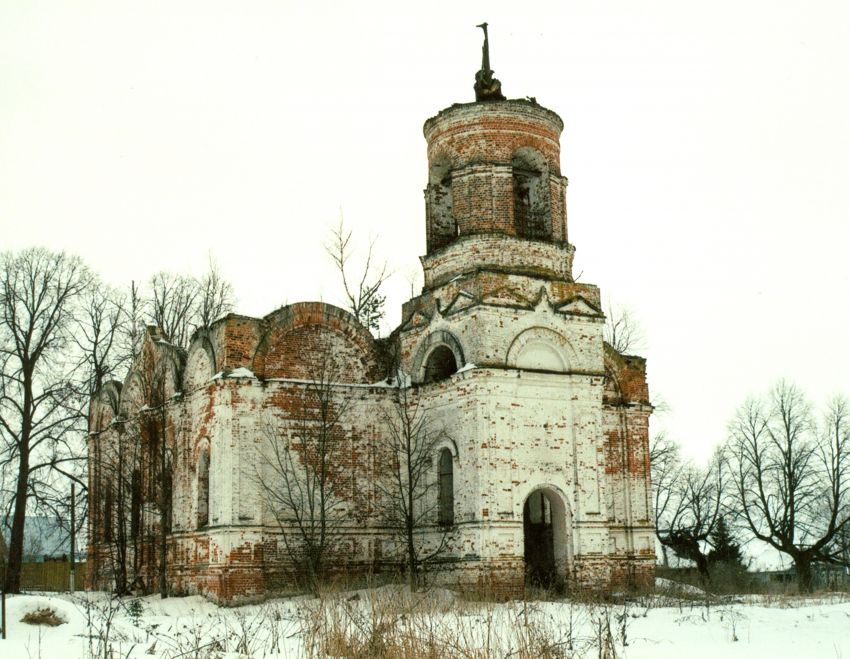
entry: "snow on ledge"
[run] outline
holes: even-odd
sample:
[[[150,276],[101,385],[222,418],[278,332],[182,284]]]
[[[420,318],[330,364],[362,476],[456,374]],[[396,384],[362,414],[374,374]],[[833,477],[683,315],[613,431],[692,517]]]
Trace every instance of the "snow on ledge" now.
[[[251,370],[244,367],[240,367],[235,369],[234,369],[228,373],[227,377],[234,378],[256,378],[255,374]]]
[[[257,379],[256,375],[251,370],[244,367],[239,367],[226,372],[220,371],[211,377],[211,381],[227,378],[231,378],[236,379],[240,378]]]

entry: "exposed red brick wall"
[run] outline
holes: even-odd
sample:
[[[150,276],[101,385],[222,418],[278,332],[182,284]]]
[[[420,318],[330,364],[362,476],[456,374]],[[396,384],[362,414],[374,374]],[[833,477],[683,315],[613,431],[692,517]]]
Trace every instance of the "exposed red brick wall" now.
[[[451,184],[451,212],[459,236],[489,233],[516,235],[513,197],[512,160],[516,152],[523,148],[533,149],[541,155],[545,164],[542,174],[549,197],[550,225],[546,240],[565,243],[567,239],[566,210],[566,180],[560,176],[560,151],[559,138],[564,124],[555,113],[529,101],[510,100],[498,102],[457,104],[425,122],[424,132],[428,145],[429,168],[449,169]],[[444,233],[452,228],[444,226],[446,210],[435,206],[443,204],[443,184],[431,181],[426,199],[426,214],[428,221],[428,253],[442,247],[454,237]]]
[[[641,357],[621,354],[606,344],[605,349],[605,366],[607,376],[605,394],[605,401],[613,404],[622,403],[632,403],[649,405],[649,395],[646,377],[646,360]]]
[[[344,310],[322,303],[299,303],[284,308],[265,318],[267,327],[253,360],[253,369],[257,376],[267,378],[315,379],[322,377],[341,382],[371,383],[381,378],[379,355],[373,337]]]

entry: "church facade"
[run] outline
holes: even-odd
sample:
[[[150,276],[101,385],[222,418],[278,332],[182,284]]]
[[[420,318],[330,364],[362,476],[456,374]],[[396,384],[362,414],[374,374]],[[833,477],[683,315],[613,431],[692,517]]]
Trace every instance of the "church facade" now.
[[[321,547],[325,569],[350,574],[387,573],[406,565],[396,477],[406,464],[395,449],[399,436],[412,437],[421,455],[410,510],[416,554],[428,581],[462,588],[480,586],[516,594],[530,581],[570,588],[621,588],[652,583],[655,562],[648,443],[649,400],[643,358],[620,354],[603,341],[604,318],[598,287],[574,280],[566,210],[567,181],[560,167],[561,118],[532,100],[504,100],[486,61],[476,84],[479,101],[453,105],[424,122],[428,168],[423,292],[404,304],[401,324],[388,339],[377,340],[346,311],[323,303],[296,303],[258,319],[232,314],[197,332],[186,353],[151,327],[139,358],[124,383],[110,383],[92,399],[90,418],[90,586],[107,587],[119,571],[129,586],[156,590],[160,577],[174,593],[199,593],[227,602],[291,589],[301,576],[318,521],[329,541]],[[315,510],[320,494],[328,514],[317,521]]]

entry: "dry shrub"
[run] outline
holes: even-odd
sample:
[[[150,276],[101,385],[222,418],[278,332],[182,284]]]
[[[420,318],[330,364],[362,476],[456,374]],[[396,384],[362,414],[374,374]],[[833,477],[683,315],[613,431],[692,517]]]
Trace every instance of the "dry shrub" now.
[[[518,601],[506,604],[466,601],[445,596],[447,591],[412,593],[400,588],[385,588],[353,594],[337,594],[303,602],[299,614],[305,656],[311,657],[346,657],[352,659],[443,659],[485,659],[496,656],[518,659],[561,659],[591,655],[597,647],[604,647],[604,657],[617,657],[616,649],[625,644],[625,627],[623,622],[622,633],[612,607],[595,607],[567,601],[557,603]]]
[[[60,617],[58,613],[49,607],[45,607],[26,613],[20,622],[32,625],[43,625],[55,627],[65,623],[67,621]]]

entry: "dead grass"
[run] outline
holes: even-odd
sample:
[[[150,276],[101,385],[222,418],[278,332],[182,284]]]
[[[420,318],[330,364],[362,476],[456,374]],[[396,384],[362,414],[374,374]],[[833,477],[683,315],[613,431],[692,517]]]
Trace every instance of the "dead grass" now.
[[[67,622],[57,614],[57,612],[47,606],[27,613],[21,620],[21,622],[32,625],[44,625],[54,627],[58,626]]]
[[[405,588],[389,586],[368,591],[326,594],[321,597],[303,601],[298,616],[306,656],[389,659],[484,659],[495,656],[523,659],[558,659],[585,656],[617,657],[625,641],[625,627],[617,621],[617,611],[608,604],[588,605],[563,600],[559,603],[522,600],[503,603],[462,599],[444,590],[411,593]]]

